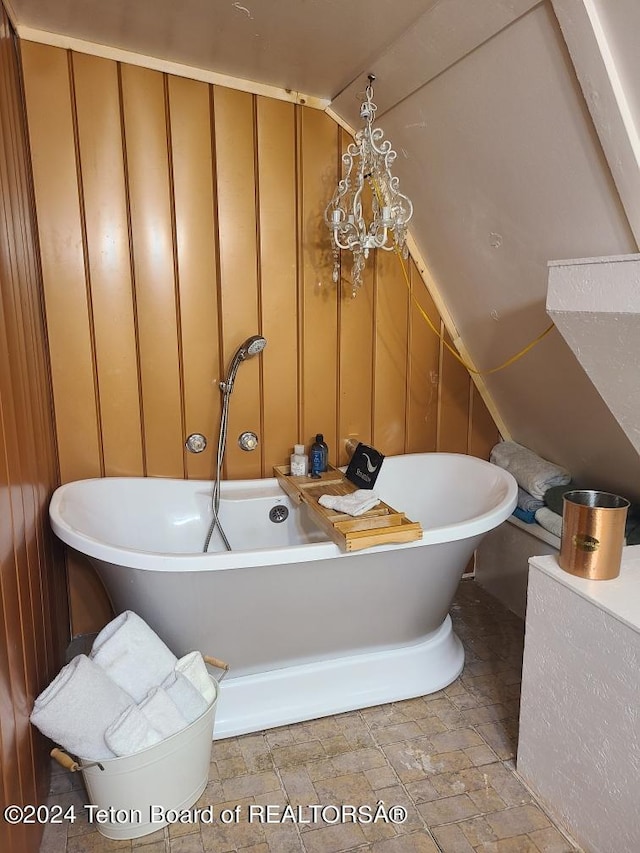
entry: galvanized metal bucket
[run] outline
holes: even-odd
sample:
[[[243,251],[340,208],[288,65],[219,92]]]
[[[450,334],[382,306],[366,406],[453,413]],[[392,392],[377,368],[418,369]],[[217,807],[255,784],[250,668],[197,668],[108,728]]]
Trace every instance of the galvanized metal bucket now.
[[[218,682],[210,675],[215,691],[215,697],[206,710],[188,726],[157,744],[128,756],[92,761],[81,758],[76,760],[59,749],[52,750],[51,756],[69,771],[82,773],[89,801],[85,809],[100,834],[115,840],[139,838],[162,828],[170,822],[167,816],[190,808],[202,794],[208,782],[215,712],[219,695]]]

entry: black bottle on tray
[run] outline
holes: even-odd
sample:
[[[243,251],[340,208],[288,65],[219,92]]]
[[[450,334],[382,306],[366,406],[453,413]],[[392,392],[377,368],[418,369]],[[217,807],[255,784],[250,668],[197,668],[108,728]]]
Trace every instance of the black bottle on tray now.
[[[314,478],[319,478],[321,473],[327,470],[328,464],[328,447],[323,438],[323,434],[316,434],[315,440],[311,447],[309,457],[310,476]]]

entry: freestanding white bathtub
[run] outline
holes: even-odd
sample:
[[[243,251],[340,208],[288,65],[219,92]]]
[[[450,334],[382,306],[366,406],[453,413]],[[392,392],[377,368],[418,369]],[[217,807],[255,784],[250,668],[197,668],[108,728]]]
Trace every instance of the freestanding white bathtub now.
[[[461,672],[464,660],[462,646],[452,630],[449,609],[463,571],[483,535],[504,521],[516,506],[517,486],[512,476],[497,466],[466,455],[433,453],[386,457],[374,490],[383,500],[423,526],[423,540],[344,553],[315,526],[306,508],[294,505],[274,479],[222,482],[220,519],[233,549],[230,553],[214,538],[207,554],[201,552],[210,518],[211,482],[148,478],[106,478],[71,482],[57,489],[50,504],[51,524],[59,538],[89,558],[103,581],[117,613],[129,608],[145,619],[178,656],[195,649],[227,661],[232,668],[222,684],[213,737],[219,738],[433,692],[451,683]],[[272,523],[268,512],[278,504],[290,510],[283,523]]]

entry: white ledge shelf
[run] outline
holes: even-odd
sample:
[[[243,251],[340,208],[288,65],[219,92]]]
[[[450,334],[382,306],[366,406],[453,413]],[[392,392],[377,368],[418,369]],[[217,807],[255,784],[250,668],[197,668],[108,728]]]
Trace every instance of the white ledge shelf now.
[[[589,580],[572,575],[560,568],[555,557],[548,556],[531,558],[530,564],[607,613],[633,630],[640,632],[640,545],[624,547],[621,569],[619,577],[611,580],[603,581]]]

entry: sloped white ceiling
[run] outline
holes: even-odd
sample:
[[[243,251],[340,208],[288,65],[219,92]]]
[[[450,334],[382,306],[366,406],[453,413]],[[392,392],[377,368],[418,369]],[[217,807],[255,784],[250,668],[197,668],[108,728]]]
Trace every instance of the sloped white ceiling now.
[[[640,62],[635,39],[640,27],[640,2],[633,0],[371,0],[164,0],[10,0],[19,36],[91,50],[77,39],[314,96],[345,126],[359,126],[359,107],[368,73],[374,73],[379,124],[399,154],[395,170],[414,203],[413,238],[466,349],[479,369],[493,368],[546,328],[547,263],[552,260],[636,253],[640,236]],[[614,490],[640,500],[640,457],[556,329],[515,365],[482,378],[507,434],[541,454],[569,468],[581,486]]]
[[[343,88],[426,11],[438,0],[272,0],[104,0],[9,0],[14,10],[18,31],[33,30],[46,31],[232,76],[329,99]]]

